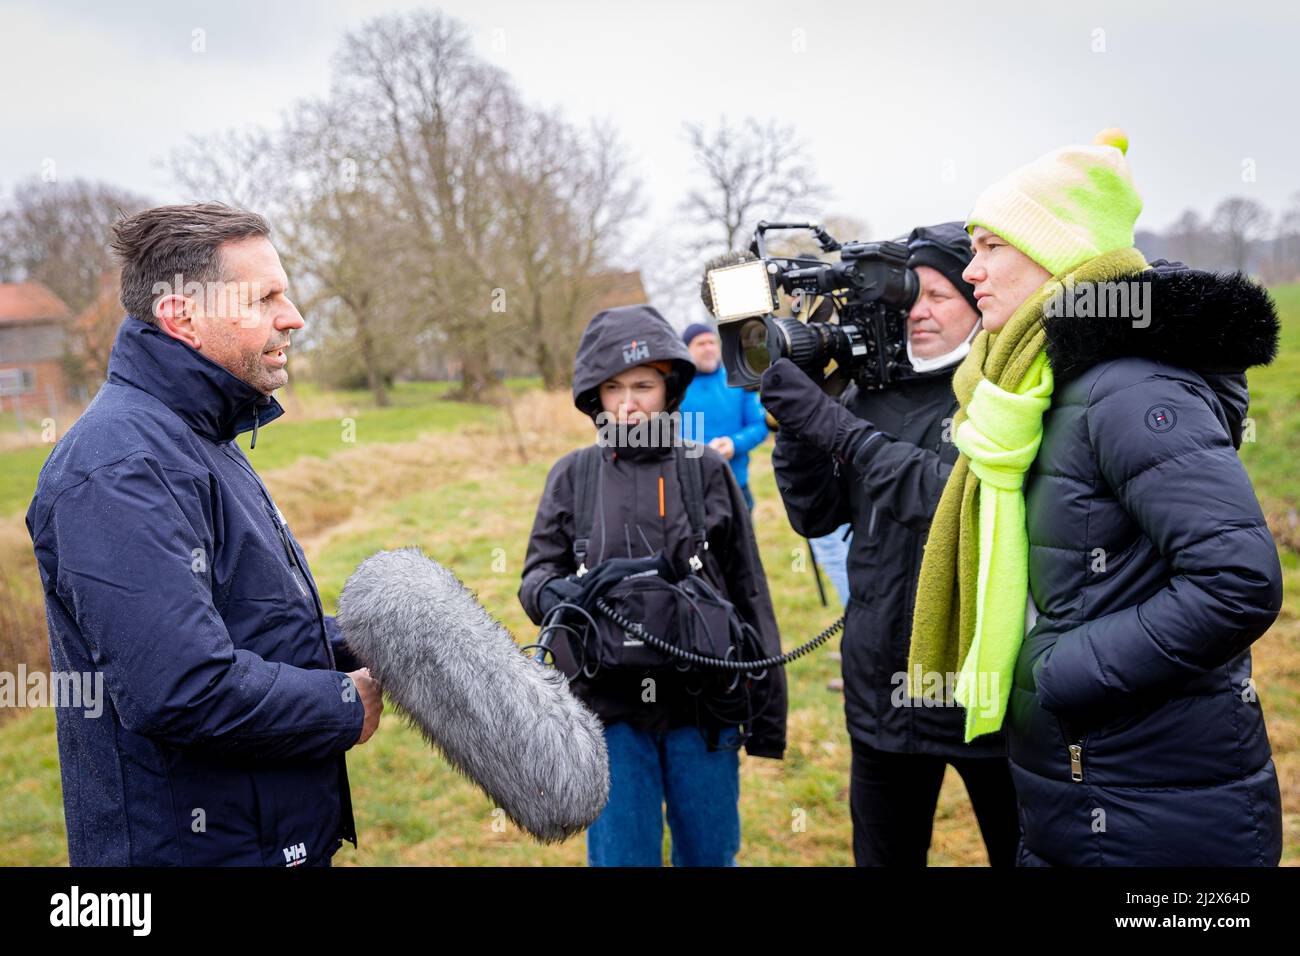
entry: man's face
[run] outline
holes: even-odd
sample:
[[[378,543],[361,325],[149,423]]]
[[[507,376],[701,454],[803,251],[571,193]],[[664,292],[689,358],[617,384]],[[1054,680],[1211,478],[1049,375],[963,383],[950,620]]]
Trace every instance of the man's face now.
[[[273,245],[263,236],[222,244],[219,251],[225,284],[218,294],[199,297],[194,302],[193,325],[199,337],[198,351],[267,396],[288,383],[287,365],[291,331],[304,327],[304,320],[287,296],[288,279]]]
[[[985,329],[993,333],[1003,327],[1018,307],[1051,277],[1050,272],[996,234],[982,227],[975,227],[972,233],[973,258],[962,274],[963,279],[973,286]]]
[[[615,416],[618,424],[633,424],[647,420],[649,416],[664,410],[666,399],[666,388],[663,376],[655,369],[648,366],[638,366],[627,370],[602,383],[599,392],[603,410]]]
[[[920,280],[920,292],[908,315],[908,335],[913,354],[919,358],[928,359],[947,354],[966,340],[980,316],[967,300],[941,272],[929,266],[917,266],[915,270]]]
[[[714,333],[699,333],[692,338],[688,346],[693,361],[699,371],[704,374],[711,374],[716,371],[720,362],[720,347],[718,338]]]

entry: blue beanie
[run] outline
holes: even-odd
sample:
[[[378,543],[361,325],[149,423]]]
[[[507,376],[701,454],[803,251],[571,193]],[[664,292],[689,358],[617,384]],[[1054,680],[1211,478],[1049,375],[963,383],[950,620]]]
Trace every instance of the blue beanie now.
[[[690,342],[697,336],[705,333],[716,334],[714,329],[710,325],[703,323],[691,323],[685,330],[682,335],[683,343],[689,346]]]

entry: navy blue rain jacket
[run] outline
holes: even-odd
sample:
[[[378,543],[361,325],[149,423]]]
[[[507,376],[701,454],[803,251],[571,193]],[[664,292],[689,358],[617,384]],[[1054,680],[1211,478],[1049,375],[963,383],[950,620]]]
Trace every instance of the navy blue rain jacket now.
[[[69,859],[73,865],[324,865],[354,830],[344,754],[360,736],[365,708],[342,672],[357,666],[341,645],[334,646],[305,557],[234,436],[278,418],[283,408],[194,350],[134,317],[125,318],[111,353],[108,380],[84,414],[57,444],[43,469],[27,517],[45,593],[52,671],[103,674],[103,714],[63,705],[56,712]]]

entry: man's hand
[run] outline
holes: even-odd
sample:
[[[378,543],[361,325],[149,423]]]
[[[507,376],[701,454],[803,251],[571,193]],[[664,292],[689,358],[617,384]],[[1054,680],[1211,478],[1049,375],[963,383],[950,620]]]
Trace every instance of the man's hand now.
[[[378,728],[383,710],[382,690],[379,683],[372,677],[367,667],[347,674],[356,688],[364,707],[365,714],[361,733],[355,745],[365,744]]]
[[[859,418],[824,392],[789,358],[783,357],[767,369],[762,376],[760,396],[762,403],[782,427],[804,441],[845,461],[850,460],[861,443],[876,430],[872,424]]]
[[[713,439],[708,443],[710,447],[718,451],[721,456],[726,460],[730,460],[735,455],[735,448],[734,441],[728,436],[720,436]]]

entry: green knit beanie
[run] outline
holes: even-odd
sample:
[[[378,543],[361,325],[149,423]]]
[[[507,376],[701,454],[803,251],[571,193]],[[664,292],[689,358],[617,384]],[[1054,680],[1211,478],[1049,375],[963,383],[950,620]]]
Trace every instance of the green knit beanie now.
[[[1108,252],[1132,247],[1134,223],[1143,206],[1124,157],[1129,143],[1123,131],[1115,127],[1098,133],[1093,145],[1064,147],[1047,153],[987,188],[978,198],[968,218],[967,231],[979,225],[995,233],[1056,276],[1067,273],[1083,263]]]

